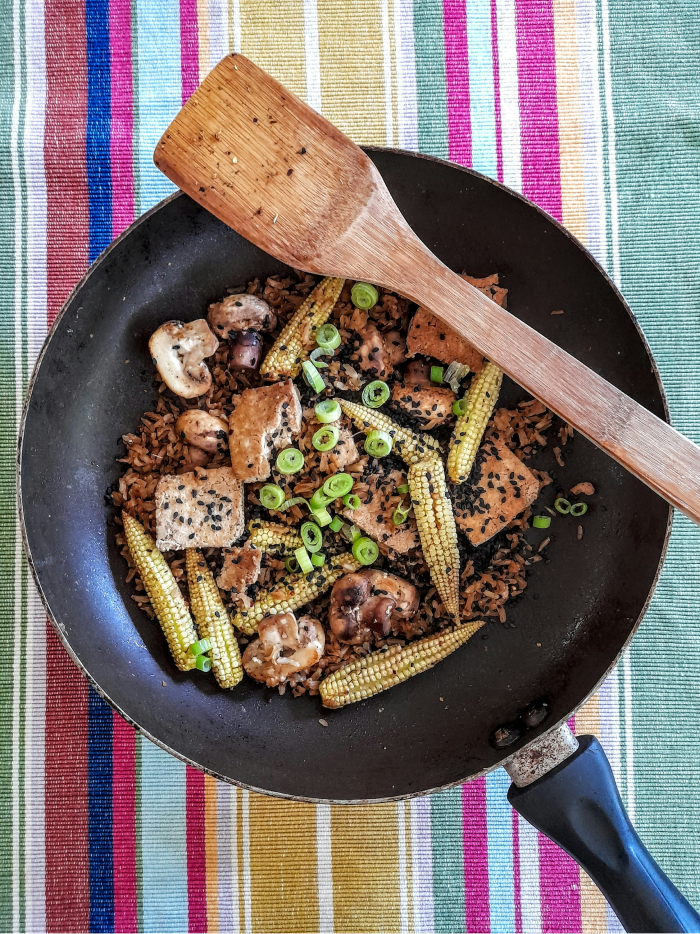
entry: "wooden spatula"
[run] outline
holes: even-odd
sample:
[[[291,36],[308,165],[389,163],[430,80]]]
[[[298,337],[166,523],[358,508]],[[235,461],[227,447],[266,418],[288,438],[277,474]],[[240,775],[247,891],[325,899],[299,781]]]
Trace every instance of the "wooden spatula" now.
[[[694,521],[700,525],[700,449],[583,364],[488,299],[442,264],[416,237],[393,202],[377,170],[367,156],[340,131],[242,55],[230,55],[212,71],[176,117],[156,147],[154,164],[186,193],[250,241],[287,264],[315,273],[370,281],[396,291],[431,309],[517,382]]]

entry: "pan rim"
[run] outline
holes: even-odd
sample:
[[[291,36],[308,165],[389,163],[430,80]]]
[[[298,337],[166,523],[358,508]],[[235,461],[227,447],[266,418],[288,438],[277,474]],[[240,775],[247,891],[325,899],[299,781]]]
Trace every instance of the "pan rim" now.
[[[282,799],[316,804],[355,805],[389,803],[438,793],[471,781],[503,766],[514,753],[509,751],[497,763],[455,781],[416,792],[392,796],[350,799],[321,798],[274,791],[232,779],[189,758],[159,739],[126,714],[97,683],[72,648],[52,610],[40,582],[28,541],[22,490],[23,443],[31,399],[43,360],[68,308],[76,295],[116,247],[138,227],[166,205],[186,195],[178,190],[148,209],[107,246],[89,267],[68,295],[47,334],[37,358],[28,384],[20,421],[16,454],[16,490],[19,524],[24,551],[45,612],[64,648],[98,695],[130,725],[154,744],[186,764],[228,784],[259,794]],[[519,193],[480,172],[434,156],[391,147],[368,146],[362,147],[366,152],[388,153],[415,158],[443,165],[480,179],[518,199],[544,217],[560,231],[586,256],[613,291],[634,325],[648,357],[663,405],[665,421],[671,423],[667,397],[658,367],[648,342],[634,314],[616,284],[597,260],[575,236],[546,211]],[[528,745],[539,743],[543,737],[563,724],[593,696],[618,663],[630,644],[647,612],[665,562],[675,511],[669,504],[666,530],[657,568],[645,602],[626,639],[609,666],[590,691],[572,710],[535,737]],[[517,753],[526,746],[518,746]]]

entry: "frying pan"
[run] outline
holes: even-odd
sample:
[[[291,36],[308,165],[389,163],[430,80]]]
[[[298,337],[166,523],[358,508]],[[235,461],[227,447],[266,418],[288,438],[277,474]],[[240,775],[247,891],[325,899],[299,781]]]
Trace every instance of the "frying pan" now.
[[[280,698],[246,679],[234,692],[219,690],[214,679],[175,670],[160,630],[134,604],[114,538],[114,511],[105,493],[119,477],[120,439],[155,402],[157,395],[147,338],[167,318],[196,319],[230,287],[286,270],[281,264],[246,241],[183,194],[175,194],[147,213],[101,255],[68,299],[45,344],[29,389],[19,447],[20,505],[26,549],[44,604],[64,645],[101,695],[144,735],[183,760],[219,778],[263,793],[305,800],[344,803],[383,801],[433,792],[483,774],[507,761],[522,788],[512,787],[513,805],[562,845],[594,876],[629,930],[700,930],[700,919],[651,860],[625,818],[601,748],[587,738],[574,754],[556,755],[557,731],[537,739],[567,719],[600,684],[633,634],[649,601],[667,544],[671,518],[668,504],[580,436],[565,448],[566,466],[560,469],[547,451],[532,462],[555,473],[557,489],[590,480],[597,490],[579,541],[575,520],[554,522],[546,559],[533,567],[525,596],[509,610],[508,625],[492,624],[433,670],[371,700],[325,715],[330,727],[319,726],[319,698]],[[477,173],[437,160],[397,151],[368,149],[401,211],[422,240],[448,267],[479,276],[497,272],[508,293],[508,308],[663,419],[668,415],[652,356],[625,302],[597,263],[562,227],[528,201]],[[549,717],[505,750],[492,746],[493,729],[515,721],[532,702],[546,701]],[[500,404],[513,404],[525,395],[507,380]],[[529,534],[535,546],[544,536],[534,529]]]

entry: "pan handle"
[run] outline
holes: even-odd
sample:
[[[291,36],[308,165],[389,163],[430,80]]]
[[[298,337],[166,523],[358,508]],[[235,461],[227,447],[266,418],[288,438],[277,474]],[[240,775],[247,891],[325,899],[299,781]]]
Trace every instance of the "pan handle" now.
[[[627,932],[700,932],[700,917],[654,861],[635,831],[625,811],[605,752],[594,736],[578,736],[578,748],[571,754],[576,741],[565,726],[569,738],[568,756],[542,775],[552,762],[549,747],[563,736],[561,729],[552,737],[541,739],[517,753],[505,765],[514,782],[508,793],[509,802],[526,820],[556,843],[578,862],[601,890]],[[545,763],[538,769],[532,763]]]

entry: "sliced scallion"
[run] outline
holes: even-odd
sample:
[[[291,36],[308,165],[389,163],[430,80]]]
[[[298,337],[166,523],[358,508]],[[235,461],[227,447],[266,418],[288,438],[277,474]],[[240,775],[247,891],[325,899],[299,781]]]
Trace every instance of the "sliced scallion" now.
[[[302,453],[298,449],[292,448],[288,448],[281,451],[278,455],[276,461],[276,467],[279,472],[286,475],[294,474],[300,471],[304,465],[304,458]]]
[[[306,499],[302,497],[294,497],[285,501],[282,506],[279,507],[279,511],[284,511],[296,505],[309,505]]]
[[[325,387],[324,381],[314,363],[309,360],[304,360],[302,363],[302,367],[305,381],[315,392],[319,393],[323,391]]]
[[[330,524],[330,529],[336,533],[340,532],[343,527],[343,523],[341,519],[336,515],[332,520]]]
[[[328,506],[336,497],[328,495],[322,486],[314,492],[309,501],[309,505],[312,512],[315,512]]]
[[[359,497],[355,494],[349,493],[351,494],[346,494],[343,498],[343,503],[348,509],[355,510],[361,507],[361,502]]]
[[[459,399],[454,402],[452,406],[452,411],[455,416],[460,417],[466,414],[467,409],[466,400],[464,399]]]
[[[389,399],[390,393],[388,385],[381,380],[374,380],[364,387],[362,393],[362,400],[364,405],[371,408],[377,408],[383,405]]]
[[[276,510],[280,508],[285,500],[285,493],[277,484],[266,484],[259,490],[259,498],[262,506],[266,508]]]
[[[555,500],[554,504],[554,508],[561,514],[566,514],[570,513],[571,509],[571,503],[567,499],[559,497]]]
[[[326,399],[316,404],[314,409],[316,417],[322,424],[330,423],[340,419],[342,413],[341,408],[337,400],[333,399]]]
[[[351,289],[351,299],[354,305],[359,308],[365,310],[372,308],[377,303],[379,296],[377,289],[371,284],[363,282],[356,282]]]
[[[354,484],[354,480],[349,474],[343,473],[338,473],[327,478],[324,483],[322,489],[325,494],[332,499],[340,498],[350,492]]]
[[[532,522],[532,527],[540,529],[546,529],[550,527],[551,521],[551,517],[547,516],[538,515],[533,517]]]
[[[211,660],[208,656],[200,654],[201,655],[196,656],[195,665],[196,669],[205,672],[209,672],[211,669]]]
[[[386,432],[379,430],[372,430],[367,434],[364,446],[365,450],[370,456],[380,458],[386,456],[391,452],[393,444],[391,436]]]
[[[302,541],[308,552],[312,553],[320,550],[323,544],[323,538],[322,533],[318,525],[315,522],[309,521],[302,524],[300,531]]]
[[[210,640],[205,638],[194,643],[189,646],[188,650],[191,655],[196,656],[203,654],[211,650],[211,645]]]
[[[309,554],[304,546],[301,546],[295,550],[294,555],[298,561],[301,572],[305,575],[309,574],[314,569]]]
[[[332,521],[332,517],[325,507],[318,510],[313,510],[312,515],[314,520],[320,527],[324,527],[330,525]]]
[[[310,354],[310,359],[317,369],[323,368],[327,368],[329,364],[326,362],[321,360],[322,357],[327,356],[333,356],[335,352],[331,349],[328,349],[324,347],[316,347]]]
[[[395,526],[401,526],[407,519],[409,514],[410,508],[402,505],[397,506],[392,515],[392,521]]]
[[[336,445],[339,437],[339,429],[334,425],[328,424],[317,430],[312,437],[312,444],[315,449],[322,452],[330,450]]]
[[[404,494],[409,492],[409,488],[407,484],[401,484],[396,488],[396,492],[399,494]]]
[[[462,379],[469,373],[470,369],[468,365],[453,361],[448,367],[444,377],[444,382],[448,384],[456,394],[459,392]]]
[[[292,555],[288,557],[285,561],[285,567],[288,572],[296,574],[300,572],[300,567],[296,557]]]
[[[353,543],[358,539],[362,537],[361,530],[354,523],[349,525],[344,525],[342,530],[343,534],[348,541],[348,542]]]
[[[582,502],[571,504],[570,510],[570,514],[575,517],[579,517],[583,515],[587,512],[588,508],[587,504]]]
[[[325,562],[325,555],[320,553],[312,553],[311,556],[311,561],[314,567],[322,567]]]
[[[359,537],[353,542],[352,551],[354,558],[362,565],[370,565],[377,559],[379,552],[378,544],[371,539],[366,537]]]
[[[332,323],[326,323],[316,332],[316,341],[319,347],[332,351],[336,349],[341,344],[341,338],[338,330]]]
[[[431,366],[430,374],[430,378],[431,382],[438,384],[442,384],[443,378],[444,368],[440,366]]]

